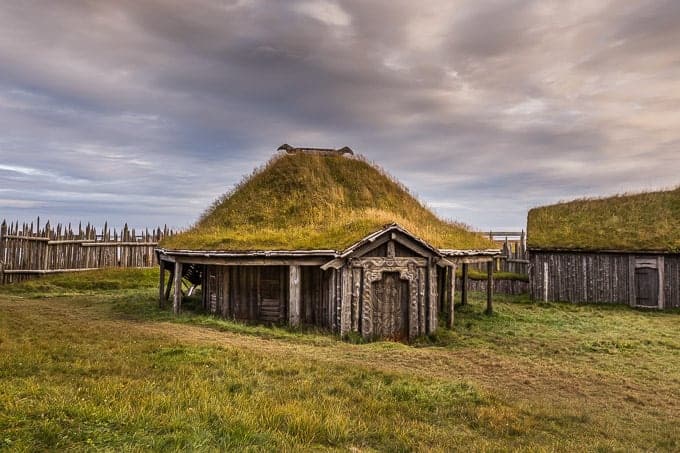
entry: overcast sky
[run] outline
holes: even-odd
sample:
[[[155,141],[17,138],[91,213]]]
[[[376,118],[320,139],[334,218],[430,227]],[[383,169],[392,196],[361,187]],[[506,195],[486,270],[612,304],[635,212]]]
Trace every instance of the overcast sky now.
[[[331,147],[348,146],[384,167],[444,217],[457,219],[481,229],[523,228],[529,207],[571,198],[676,186],[680,177],[680,1],[450,1],[190,1],[45,1],[2,2],[0,9],[0,217],[26,219],[38,216],[62,221],[127,222],[137,226],[189,226],[211,201],[272,155],[279,144]]]

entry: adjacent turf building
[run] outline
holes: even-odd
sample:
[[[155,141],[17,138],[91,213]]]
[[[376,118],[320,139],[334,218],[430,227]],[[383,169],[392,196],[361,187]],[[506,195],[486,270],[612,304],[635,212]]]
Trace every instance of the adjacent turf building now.
[[[607,198],[578,200],[529,210],[527,228],[530,265],[530,286],[533,299],[557,301],[619,303],[638,307],[661,308],[680,307],[680,186],[674,190],[615,196]]]
[[[190,230],[162,241],[157,251],[161,268],[160,299],[164,304],[174,286],[173,309],[179,312],[182,301],[182,277],[202,285],[203,309],[226,318],[270,323],[311,324],[345,335],[357,334],[367,339],[380,338],[409,339],[435,331],[441,313],[453,324],[453,299],[456,265],[487,261],[490,280],[493,258],[500,253],[491,242],[463,225],[439,219],[408,192],[406,188],[346,147],[341,149],[297,148],[282,144],[281,152],[213,204]],[[165,283],[165,269],[171,272]]]

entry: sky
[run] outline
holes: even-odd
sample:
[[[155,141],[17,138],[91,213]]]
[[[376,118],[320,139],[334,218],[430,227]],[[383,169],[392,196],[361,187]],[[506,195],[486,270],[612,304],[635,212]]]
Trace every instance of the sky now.
[[[330,147],[348,146],[383,167],[443,217],[462,221],[479,230],[524,228],[528,208],[564,200],[678,186],[680,178],[680,2],[675,0],[643,1],[477,1],[347,1],[170,0],[26,1],[0,4],[0,218],[30,220],[39,215],[43,220],[156,226],[189,227],[210,203],[274,154],[279,145]]]

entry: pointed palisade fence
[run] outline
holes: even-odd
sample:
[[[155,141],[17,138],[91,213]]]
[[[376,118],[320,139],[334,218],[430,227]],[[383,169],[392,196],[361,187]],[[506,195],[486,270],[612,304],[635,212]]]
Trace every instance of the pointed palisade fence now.
[[[69,224],[52,227],[48,221],[41,229],[39,217],[35,223],[3,222],[0,226],[0,284],[17,282],[45,274],[81,271],[112,267],[133,268],[151,267],[158,265],[154,249],[162,238],[174,233],[166,227],[138,232],[125,225],[120,231],[109,229],[107,222],[100,231],[88,223],[84,228],[80,223],[76,230]]]
[[[529,263],[526,242],[526,235],[524,231],[497,231],[481,232],[491,240],[495,242],[501,250],[501,255],[495,259],[495,272],[506,272],[525,275],[528,275],[528,267]],[[481,271],[485,271],[484,265],[473,265],[472,268]]]

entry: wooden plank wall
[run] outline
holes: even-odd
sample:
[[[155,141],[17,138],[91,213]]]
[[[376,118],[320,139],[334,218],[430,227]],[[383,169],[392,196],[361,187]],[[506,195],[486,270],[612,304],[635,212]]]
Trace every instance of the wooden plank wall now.
[[[206,289],[203,303],[206,311],[226,318],[255,321],[260,320],[260,302],[258,281],[262,266],[211,266],[206,266],[205,279]],[[340,283],[339,272],[334,270],[324,271],[314,266],[301,266],[301,304],[300,321],[304,324],[314,325],[335,331],[339,328],[340,300],[338,296],[339,292],[337,287]],[[281,282],[282,286],[280,322],[287,322],[289,296],[288,291],[288,266],[275,266],[281,268],[282,272]]]
[[[680,256],[666,256],[664,260],[664,299],[665,297],[664,306],[666,308],[680,308]]]
[[[110,267],[152,267],[158,264],[153,250],[163,237],[174,233],[166,227],[138,232],[125,226],[119,231],[110,229],[106,223],[99,233],[94,226],[88,224],[84,227],[80,224],[74,229],[70,224],[53,226],[48,222],[41,227],[39,217],[36,223],[3,222],[0,226],[0,284],[13,283],[49,273]]]
[[[204,279],[206,285],[203,302],[205,311],[225,318],[240,320],[258,320],[260,313],[260,266],[205,266]],[[281,305],[280,321],[285,320],[285,313],[287,313],[287,294],[280,295]],[[287,278],[282,275],[282,292],[287,284]]]
[[[504,280],[495,278],[493,282],[493,290],[494,294],[503,294],[514,295],[527,294],[529,291],[529,282],[521,280]],[[486,292],[487,286],[487,279],[482,280],[468,279],[468,291]],[[462,289],[462,277],[456,277],[456,293]]]
[[[544,300],[545,282],[548,282],[547,299],[551,301],[581,302],[590,303],[615,303],[630,304],[629,293],[634,290],[634,283],[631,279],[630,272],[629,254],[603,253],[593,253],[535,252],[531,251],[529,260],[531,269],[530,278],[530,290],[533,300]],[[547,280],[545,273],[547,268]]]

